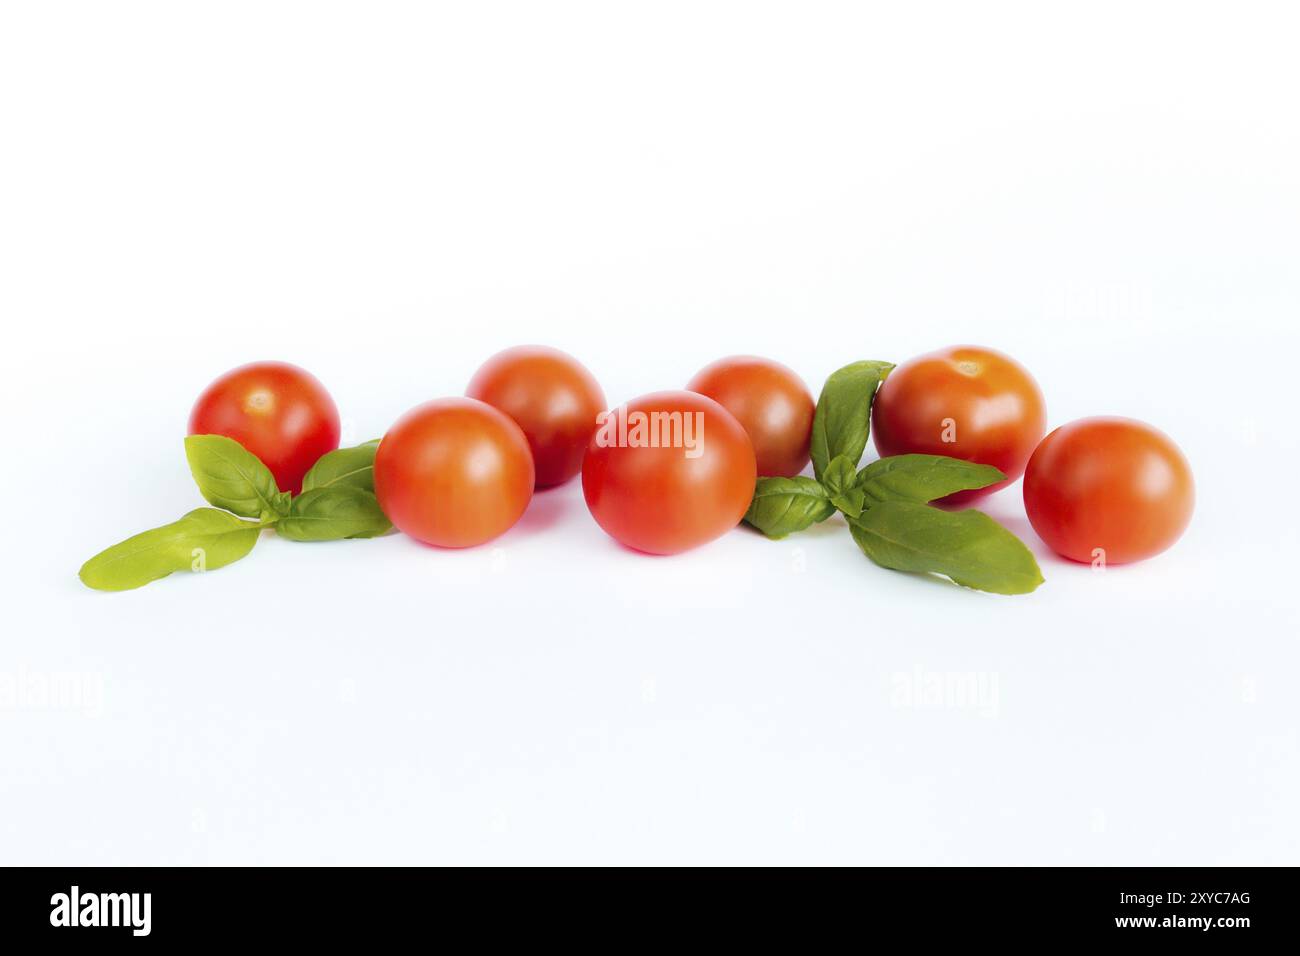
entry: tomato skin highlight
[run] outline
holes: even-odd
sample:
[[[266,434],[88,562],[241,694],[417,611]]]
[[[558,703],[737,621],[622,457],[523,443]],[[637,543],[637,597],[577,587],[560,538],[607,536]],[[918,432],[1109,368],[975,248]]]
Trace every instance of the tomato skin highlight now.
[[[1046,428],[1046,411],[1042,392],[1029,372],[1011,357],[991,349],[957,345],[908,360],[890,372],[875,399],[872,415],[872,438],[881,457],[910,453],[941,455],[998,467],[1007,479],[984,488],[959,492],[940,500],[940,505],[964,504],[1001,489],[1020,476]]]
[[[758,475],[752,443],[741,424],[716,401],[690,391],[666,391],[646,395],[624,406],[629,423],[637,413],[678,412],[703,422],[699,457],[688,457],[684,447],[637,447],[604,444],[605,430],[599,429],[589,444],[582,470],[583,493],[592,516],[606,533],[630,548],[654,554],[675,554],[711,541],[737,526],[750,504]]]
[[[754,447],[759,476],[794,477],[810,463],[809,451],[815,402],[807,387],[794,371],[775,361],[753,356],[730,356],[711,363],[694,376],[686,387],[718,402],[738,420],[749,436]]]
[[[573,357],[557,349],[544,346],[520,346],[503,351],[491,357],[473,376],[466,391],[467,396],[485,402],[503,412],[518,424],[527,438],[533,458],[538,488],[552,487],[568,481],[579,473],[587,446],[596,427],[596,418],[606,407],[604,393],[594,376]]]
[[[1172,546],[1190,524],[1196,492],[1189,462],[1171,438],[1144,422],[1120,417],[1084,418],[1057,428],[1041,442],[1026,468],[1023,490],[1026,512],[1036,533],[1056,552],[1075,561],[1091,563],[1101,558],[1105,564],[1123,564],[1151,557]]]
[[[192,409],[187,427],[189,435],[216,434],[232,438],[261,460],[272,473],[280,490],[298,495],[304,476],[322,455],[339,447],[340,423],[337,406],[322,384],[307,371],[285,362],[265,361],[243,365],[217,378],[199,396]]]
[[[374,466],[375,489],[381,508],[399,530],[427,544],[452,548],[471,547],[492,540],[512,527],[523,514],[533,494],[535,475],[527,440],[519,426],[501,411],[475,399],[454,397],[429,401],[405,413],[384,436],[377,451]]]

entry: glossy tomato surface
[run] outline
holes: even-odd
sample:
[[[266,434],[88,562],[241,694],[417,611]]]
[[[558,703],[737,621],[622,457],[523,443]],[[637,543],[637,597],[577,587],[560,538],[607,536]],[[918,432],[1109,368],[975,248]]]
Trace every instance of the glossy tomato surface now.
[[[474,399],[453,397],[426,402],[403,415],[384,436],[376,453],[374,468],[375,491],[382,509],[397,528],[420,541],[443,547],[471,547],[493,539],[513,526],[524,513],[534,489],[534,469],[527,441],[518,424],[492,406]]]
[[[303,477],[322,455],[339,447],[340,421],[334,401],[319,381],[303,369],[284,362],[259,362],[241,366],[221,376],[206,388],[193,406],[188,425],[188,434],[221,434],[237,441],[269,467],[280,490],[299,494]]]
[[[665,391],[647,395],[612,411],[592,439],[583,464],[582,483],[588,508],[601,528],[625,546],[655,554],[675,554],[715,539],[740,523],[754,493],[757,471],[753,447],[742,425],[716,401],[690,391]]]
[[[493,406],[513,419],[525,433],[533,456],[537,487],[543,488],[562,484],[579,473],[587,446],[596,427],[596,418],[606,407],[604,394],[594,376],[573,357],[559,350],[544,346],[522,346],[503,351],[489,359],[474,375],[467,389],[467,395]]]
[[[1191,520],[1195,495],[1190,465],[1178,446],[1164,433],[1140,421],[1112,416],[1082,419],[1056,429],[1042,441],[1028,463],[1022,492],[1030,523],[1045,543],[1063,556],[1082,562],[1116,564],[1142,560],[1166,550],[1181,536]]]
[[[941,500],[945,504],[961,504],[996,491],[1020,476],[1046,428],[1045,402],[1039,387],[1028,371],[1011,357],[991,349],[961,345],[922,355],[896,367],[881,386],[872,409],[872,435],[880,457],[909,453],[942,455],[997,467],[1007,476],[1006,480],[978,490],[960,492]]]
[[[775,361],[753,356],[732,356],[715,361],[696,374],[687,385],[688,390],[702,394],[718,402],[738,420],[749,436],[754,448],[759,475],[789,477],[799,474],[809,464],[809,450],[815,402],[806,385],[791,369]]]

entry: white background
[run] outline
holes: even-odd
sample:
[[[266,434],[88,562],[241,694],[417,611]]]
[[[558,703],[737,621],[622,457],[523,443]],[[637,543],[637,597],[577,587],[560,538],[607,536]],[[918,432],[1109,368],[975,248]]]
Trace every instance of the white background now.
[[[223,863],[614,863],[1191,864],[1300,862],[1295,363],[1300,297],[1300,167],[1294,13],[1256,4],[977,5],[674,3],[639,4],[7,3],[0,14],[0,301],[5,510],[0,693],[0,862],[52,864]],[[378,436],[408,406],[461,390],[489,353],[525,341],[569,349],[598,375],[612,403],[683,382],[721,354],[755,352],[793,365],[815,390],[836,366],[967,342],[1006,349],[1037,374],[1053,426],[1087,414],[1126,413],[1166,429],[1192,459],[1200,497],[1191,530],[1171,553],[1101,574],[1054,558],[1028,528],[1016,485],[987,504],[1037,552],[1048,582],[1031,597],[1000,598],[878,569],[858,553],[839,520],[778,544],[742,530],[679,558],[656,559],[621,550],[591,522],[576,484],[538,496],[517,528],[482,549],[443,553],[401,537],[305,546],[266,536],[240,564],[113,595],[83,589],[75,571],[96,550],[199,505],[180,447],[190,403],[209,379],[246,360],[280,357],[312,369],[336,395],[352,442]],[[984,698],[958,707],[905,695],[968,674],[983,680]],[[81,699],[47,699],[39,688],[72,679]]]

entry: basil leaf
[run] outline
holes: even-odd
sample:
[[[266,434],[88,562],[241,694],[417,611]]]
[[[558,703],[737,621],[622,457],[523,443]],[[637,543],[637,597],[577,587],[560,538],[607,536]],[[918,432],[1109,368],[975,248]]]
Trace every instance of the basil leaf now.
[[[856,462],[845,455],[840,455],[833,459],[823,472],[821,483],[828,495],[833,496],[842,494],[852,488],[857,483]]]
[[[844,454],[855,468],[865,449],[869,433],[871,403],[878,387],[894,366],[890,362],[860,361],[841,368],[827,379],[817,403],[812,429],[810,453],[816,477],[820,480],[830,461]]]
[[[214,570],[234,562],[248,554],[256,543],[261,526],[216,509],[200,508],[190,512],[176,522],[138,534],[94,556],[81,567],[78,577],[89,587],[110,592],[137,588],[174,572],[185,570],[199,571]]]
[[[845,455],[840,455],[830,462],[822,477],[822,484],[833,505],[849,517],[856,517],[860,515],[865,501],[865,494],[858,485],[856,462]]]
[[[1019,539],[984,513],[974,510],[949,512],[916,502],[890,500],[874,503],[849,523],[854,540],[869,558],[883,567],[904,571],[944,574],[959,585],[1000,594],[1031,593],[1044,580],[1033,555]]]
[[[344,483],[305,491],[292,501],[288,515],[280,519],[276,525],[277,534],[294,541],[324,541],[348,538],[373,537],[386,533],[392,526],[380,507],[374,493]]]
[[[804,476],[791,478],[775,477],[762,477],[758,479],[754,496],[743,520],[769,537],[776,539],[806,528],[831,516],[835,510],[825,491],[817,481]]]
[[[960,491],[985,487],[1005,479],[1006,475],[995,467],[942,456],[919,454],[904,454],[881,459],[869,464],[858,473],[858,482],[868,497],[876,501],[903,500],[925,503]]]
[[[192,474],[204,498],[215,506],[242,516],[272,521],[288,512],[291,494],[279,490],[271,473],[259,459],[236,441],[221,435],[190,435],[185,440],[185,451]]]
[[[375,440],[353,447],[337,449],[322,456],[303,478],[302,492],[318,488],[329,487],[340,484],[354,486],[370,492],[374,492],[373,473],[373,464],[379,441]]]
[[[856,487],[848,490],[845,494],[833,496],[831,500],[832,504],[849,518],[855,518],[860,516],[866,504],[865,492],[860,488]]]

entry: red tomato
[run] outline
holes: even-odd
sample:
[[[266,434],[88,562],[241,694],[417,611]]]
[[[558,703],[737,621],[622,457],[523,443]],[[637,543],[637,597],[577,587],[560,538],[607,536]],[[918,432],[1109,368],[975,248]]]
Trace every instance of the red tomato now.
[[[647,395],[610,412],[592,438],[583,463],[582,482],[588,508],[601,528],[626,546],[650,553],[673,554],[711,541],[740,523],[754,492],[757,472],[753,446],[743,427],[722,406],[707,397],[688,391],[665,391]]]
[[[521,346],[497,353],[476,372],[467,389],[467,395],[492,405],[513,419],[524,432],[533,456],[537,487],[544,488],[566,482],[580,472],[587,445],[596,427],[596,417],[606,408],[603,390],[588,370],[568,354],[546,346]]]
[[[479,400],[453,397],[430,401],[407,412],[390,429],[379,444],[374,463],[375,489],[381,508],[398,529],[426,543],[444,547],[471,547],[488,541],[507,531],[523,514],[532,496],[535,474],[527,440],[520,428],[505,414]]]
[[[687,389],[714,399],[731,413],[742,425],[753,443],[759,475],[789,477],[797,475],[807,466],[815,402],[803,381],[788,367],[767,359],[750,356],[731,356],[714,362],[695,375],[687,385]]]
[[[234,439],[262,461],[272,473],[280,490],[299,494],[303,477],[322,455],[339,447],[340,423],[336,405],[321,383],[305,370],[284,362],[257,362],[238,367],[215,380],[199,397],[190,414],[188,434],[219,434]]]
[[[1191,519],[1195,494],[1190,465],[1181,451],[1165,434],[1140,421],[1114,417],[1085,418],[1057,428],[1043,440],[1029,461],[1022,488],[1029,521],[1042,539],[1059,554],[1076,561],[1115,564],[1142,560],[1166,550],[1181,536]]]
[[[1046,416],[1043,395],[1029,372],[1011,357],[990,349],[962,346],[940,350],[909,360],[892,371],[880,388],[873,407],[873,438],[881,457],[910,453],[941,455],[996,466],[1007,476],[1006,480],[981,489],[960,492],[941,500],[943,504],[961,504],[997,490],[1019,477],[1045,430]]]

